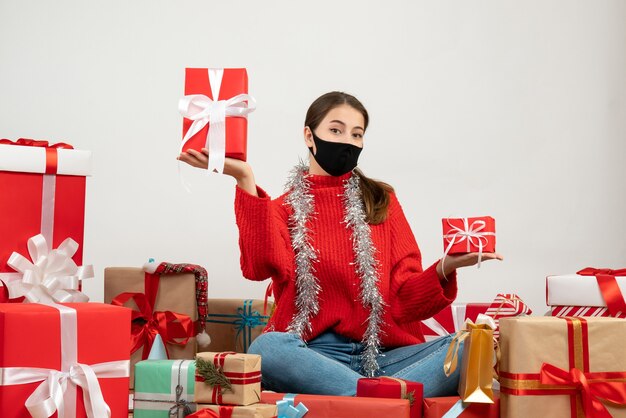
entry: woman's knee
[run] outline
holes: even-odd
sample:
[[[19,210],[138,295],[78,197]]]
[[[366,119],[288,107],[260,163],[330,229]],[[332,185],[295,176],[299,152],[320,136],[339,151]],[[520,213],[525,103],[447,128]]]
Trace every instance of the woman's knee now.
[[[293,334],[282,332],[267,332],[258,336],[250,345],[247,353],[261,355],[264,363],[272,360],[274,356],[280,357],[280,353],[285,349],[294,347],[294,346],[305,346],[305,343],[297,336]]]

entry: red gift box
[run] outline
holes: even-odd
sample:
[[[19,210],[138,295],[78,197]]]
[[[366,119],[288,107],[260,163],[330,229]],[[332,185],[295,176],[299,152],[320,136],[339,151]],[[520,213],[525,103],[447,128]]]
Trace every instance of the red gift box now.
[[[452,396],[450,397],[445,397],[425,398],[423,403],[424,409],[424,418],[441,418],[449,411],[460,401],[460,397],[456,396]],[[478,418],[497,418],[500,416],[499,411],[499,396],[494,394],[494,404],[476,403],[466,404],[464,410],[457,416],[465,418],[473,417]]]
[[[125,308],[97,303],[75,303],[58,305],[24,304],[0,304],[0,360],[0,417],[27,418],[31,416],[25,406],[27,400],[39,388],[40,394],[45,400],[48,391],[64,394],[65,410],[76,410],[76,418],[87,417],[82,387],[77,387],[76,380],[91,381],[92,389],[89,393],[91,404],[95,406],[95,416],[104,416],[98,400],[106,402],[111,410],[111,418],[126,418],[128,414],[128,378],[131,310]],[[36,340],[25,337],[29,334],[35,336]],[[98,397],[98,386],[103,398]],[[90,375],[98,381],[90,380]],[[70,370],[72,379],[68,378]]]
[[[479,314],[485,314],[490,306],[490,303],[470,303],[466,304],[453,304],[445,308],[433,317],[422,322],[422,331],[427,342],[445,335],[453,334],[463,329],[466,320],[469,319],[475,322]]]
[[[12,252],[28,255],[27,239],[42,233],[46,239],[50,248],[58,248],[68,237],[79,243],[78,250],[72,258],[77,265],[82,265],[86,176],[90,174],[91,167],[91,153],[87,151],[72,150],[70,145],[60,143],[51,145],[46,142],[21,139],[15,142],[3,139],[0,143],[0,229],[0,280],[7,281],[21,277],[7,263]]]
[[[495,219],[488,216],[483,217],[457,218],[448,218],[442,219],[443,229],[443,239],[445,254],[463,254],[473,252],[491,253],[495,252],[496,237],[495,234]]]
[[[183,123],[183,141],[181,152],[191,149],[199,151],[203,148],[209,149],[209,167],[211,167],[211,159],[220,153],[224,156],[246,161],[247,157],[247,114],[255,109],[255,103],[253,98],[247,95],[248,89],[248,81],[246,69],[242,68],[234,69],[229,68],[225,69],[187,68],[185,79],[185,96],[179,103],[179,109],[184,118]],[[219,109],[220,104],[226,108]]]
[[[308,410],[305,416],[307,418],[325,418],[329,417],[338,418],[385,417],[402,418],[410,418],[410,408],[408,400],[400,399],[378,398],[360,398],[352,397],[319,395],[297,394],[294,400],[295,405],[302,403]],[[285,397],[284,393],[262,392],[260,402],[274,404]]]
[[[400,379],[388,377],[381,377],[379,378],[362,378],[357,381],[357,397],[383,398],[402,399],[410,399],[410,418],[422,418],[423,384],[416,382]]]

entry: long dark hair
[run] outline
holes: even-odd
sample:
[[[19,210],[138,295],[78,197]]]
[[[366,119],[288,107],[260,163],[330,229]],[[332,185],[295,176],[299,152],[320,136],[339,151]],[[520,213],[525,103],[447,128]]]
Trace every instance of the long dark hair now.
[[[393,190],[392,186],[386,183],[366,177],[361,170],[357,168],[355,170],[359,177],[362,196],[365,207],[367,222],[374,225],[386,221],[390,199],[390,194]],[[337,91],[333,91],[325,94],[316,99],[310,106],[306,114],[305,123],[311,130],[315,130],[327,114],[333,109],[339,106],[346,104],[358,111],[363,115],[364,121],[364,128],[366,131],[369,121],[369,116],[367,110],[357,98],[349,94]]]

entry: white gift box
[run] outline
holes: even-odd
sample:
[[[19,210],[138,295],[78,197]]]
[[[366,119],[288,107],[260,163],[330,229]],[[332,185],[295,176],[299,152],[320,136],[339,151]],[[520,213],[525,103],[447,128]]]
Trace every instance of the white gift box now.
[[[586,276],[575,274],[560,275],[548,276],[546,279],[546,302],[548,306],[578,306],[601,307],[607,306],[606,302],[603,297],[599,286],[595,276]],[[616,281],[623,295],[626,295],[626,277],[621,276],[617,276]]]

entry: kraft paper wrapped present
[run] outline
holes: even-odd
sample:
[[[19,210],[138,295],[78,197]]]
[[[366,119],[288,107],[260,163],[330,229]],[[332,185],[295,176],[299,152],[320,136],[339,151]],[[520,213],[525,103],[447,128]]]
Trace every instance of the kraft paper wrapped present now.
[[[456,218],[442,218],[444,247],[445,255],[463,254],[472,252],[485,253],[491,253],[495,252],[496,239],[495,230],[495,219],[487,215],[482,217]]]
[[[289,416],[312,418],[325,418],[329,417],[340,418],[385,417],[410,418],[410,409],[409,400],[403,399],[334,396],[320,395],[298,394],[288,394],[263,391],[261,395],[261,402],[277,404],[278,410],[278,417]],[[289,413],[294,415],[287,415]]]
[[[464,330],[456,334],[449,346],[444,365],[445,376],[449,376],[456,370],[458,359],[458,352],[462,341],[463,343],[463,352],[461,362],[459,388],[459,395],[464,402],[477,403],[494,403],[493,385],[494,369],[496,358],[493,333],[495,326],[495,322],[490,316],[480,314],[476,324],[468,320]]]
[[[189,418],[201,418],[204,416],[222,418],[272,418],[277,416],[277,408],[275,404],[267,404],[257,403],[246,406],[227,406],[221,405],[199,404],[197,405],[198,411]],[[210,411],[215,414],[207,414],[203,411]]]
[[[79,418],[107,416],[107,407],[111,410],[111,418],[125,418],[128,414],[128,383],[130,319],[130,309],[98,303],[75,303],[50,305],[34,304],[5,304],[0,304],[0,355],[0,417],[30,418],[31,414],[24,405],[28,402],[36,416],[40,416],[41,410],[58,411],[54,415]],[[49,398],[50,393],[61,395]]]
[[[223,353],[209,352],[197,353],[196,360],[195,402],[225,405],[235,405],[246,406],[260,401],[261,383],[261,356],[257,355],[227,352]]]
[[[262,333],[270,316],[265,312],[271,312],[273,304],[271,300],[266,307],[263,300],[241,299],[208,299],[208,313],[206,319],[206,331],[211,337],[210,349],[214,352],[224,352],[229,351],[246,353],[252,341]]]
[[[567,318],[545,317],[502,318],[500,325],[500,341],[502,353],[500,367],[501,413],[503,418],[526,418],[535,416],[550,417],[626,417],[626,357],[623,350],[626,345],[626,320],[614,318]]]
[[[160,334],[166,346],[168,359],[193,359],[197,350],[195,323],[198,318],[200,304],[203,303],[206,310],[206,274],[201,281],[198,275],[191,272],[187,273],[158,274],[162,271],[179,270],[177,266],[189,266],[182,264],[159,263],[156,270],[148,265],[143,268],[121,267],[106,267],[104,276],[105,292],[104,298],[106,303],[116,303],[133,308],[133,352],[131,356],[131,389],[134,385],[134,364],[147,357],[156,333]]]
[[[377,378],[362,378],[358,380],[356,397],[390,398],[397,399],[405,399],[409,400],[410,406],[410,418],[422,418],[423,383],[421,383],[390,377],[379,377]]]
[[[181,153],[190,149],[199,151],[206,147],[209,151],[208,172],[222,172],[225,157],[247,161],[247,115],[256,109],[256,101],[248,94],[248,79],[246,69],[242,68],[187,68],[185,74],[185,96],[179,100],[179,111],[184,118],[183,123],[183,140],[181,146]]]
[[[197,409],[193,400],[195,381],[195,362],[191,360],[147,360],[138,362],[135,366],[135,379],[134,412],[135,418],[158,418],[185,417]]]
[[[585,307],[606,308],[607,316],[624,317],[626,313],[626,304],[624,296],[626,292],[626,269],[600,269],[589,267],[579,271],[575,274],[558,275],[548,276],[546,280],[546,302],[548,306],[572,306]],[[605,316],[599,309],[595,309],[591,312],[587,312],[588,316],[595,313],[599,316]]]
[[[498,418],[500,414],[499,393],[494,393],[494,404],[474,403],[462,403],[461,399],[457,396],[445,397],[425,398],[423,404],[424,413],[423,418],[441,418],[445,416],[448,418],[456,417],[467,418]]]
[[[23,139],[15,141],[0,138],[0,238],[0,285],[21,279],[22,273],[7,263],[14,252],[29,258],[29,239],[42,234],[49,249],[58,249],[68,238],[76,243],[76,248],[70,256],[74,263],[80,267],[83,261],[84,216],[85,210],[86,176],[91,175],[91,151],[75,150],[71,145],[63,143],[51,144],[46,141]],[[21,297],[12,294],[10,298]]]

